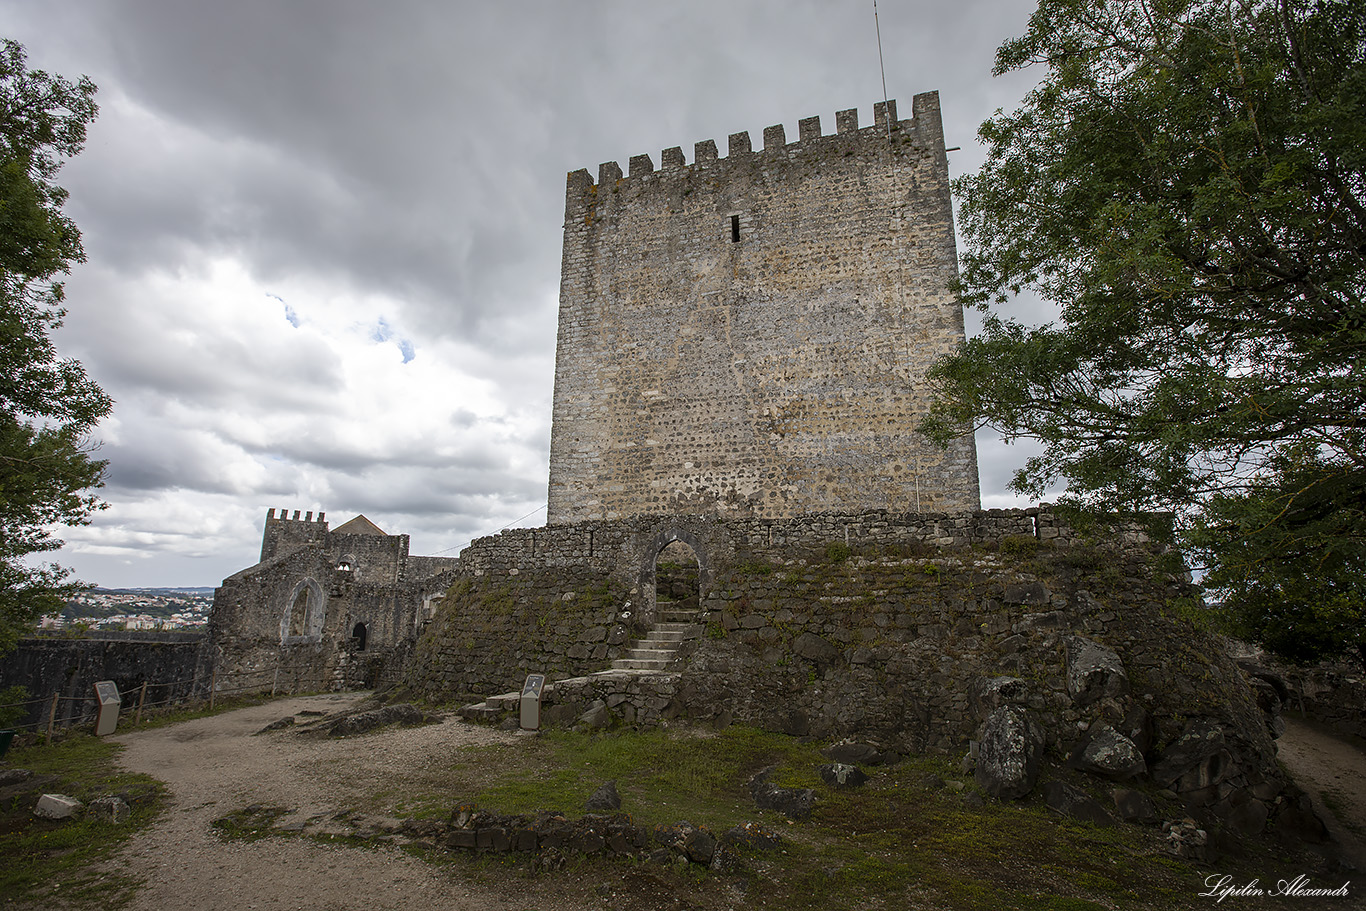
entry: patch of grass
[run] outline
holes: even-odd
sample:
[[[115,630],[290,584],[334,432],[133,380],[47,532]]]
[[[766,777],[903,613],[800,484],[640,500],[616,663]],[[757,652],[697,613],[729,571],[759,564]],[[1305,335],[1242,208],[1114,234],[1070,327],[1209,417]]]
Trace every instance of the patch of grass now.
[[[32,771],[34,776],[18,787],[8,789],[0,811],[0,893],[8,900],[40,907],[60,902],[70,907],[121,908],[131,900],[140,883],[136,878],[101,870],[131,836],[154,820],[159,811],[163,785],[150,777],[118,770],[114,758],[123,747],[86,735],[73,735],[50,745],[21,746],[8,753],[7,764]],[[86,803],[108,794],[122,797],[131,807],[129,820],[116,824],[90,817],[55,821],[36,818],[32,812],[42,793],[61,793]]]
[[[287,808],[259,804],[255,804],[218,818],[212,822],[212,826],[221,838],[231,841],[255,841],[276,833],[273,828],[277,820],[289,812]]]
[[[670,824],[683,820],[721,831],[753,817],[746,809],[748,778],[765,766],[797,760],[807,765],[822,762],[813,745],[801,745],[791,738],[741,727],[729,727],[713,736],[699,737],[660,731],[606,735],[551,730],[542,734],[528,750],[502,745],[481,748],[477,757],[466,760],[462,766],[527,761],[533,769],[514,776],[505,775],[471,795],[478,805],[512,813],[533,813],[544,808],[577,813],[594,790],[607,780],[615,780],[625,808],[643,825]]]
[[[825,551],[825,558],[828,563],[838,565],[848,560],[852,553],[851,548],[845,543],[836,541],[828,544]]]
[[[237,695],[216,698],[211,709],[207,701],[160,710],[144,712],[142,721],[134,727],[132,720],[136,704],[124,706],[119,719],[119,733],[131,729],[140,730],[157,728],[195,719],[213,716],[241,708],[265,704],[272,701],[287,699],[308,694],[283,694],[275,697],[263,692]]]
[[[1032,558],[1038,551],[1039,544],[1038,539],[1027,535],[1008,535],[1001,540],[1000,549],[1001,554],[1008,557],[1025,559]]]

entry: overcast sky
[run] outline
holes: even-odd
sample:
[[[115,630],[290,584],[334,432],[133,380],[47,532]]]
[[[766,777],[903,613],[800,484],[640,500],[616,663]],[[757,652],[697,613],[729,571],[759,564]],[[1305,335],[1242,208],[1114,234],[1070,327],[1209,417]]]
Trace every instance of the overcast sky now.
[[[858,106],[863,124],[882,94],[872,0],[700,0],[671,4],[596,0],[372,2],[356,0],[162,0],[158,2],[0,0],[0,34],[25,44],[30,66],[95,80],[101,111],[82,154],[60,173],[89,258],[66,282],[70,314],[57,339],[117,401],[112,417],[99,427],[108,506],[86,527],[65,530],[60,562],[105,587],[210,585],[257,560],[266,509],[326,510],[333,527],[361,512],[389,532],[411,534],[414,554],[454,553],[471,539],[510,525],[544,525],[564,186],[567,171],[681,146],[748,130],[758,145],[763,128],[817,114],[832,133],[835,111]],[[974,170],[983,159],[975,128],[997,108],[1016,106],[1030,83],[1026,76],[990,77],[994,49],[1022,31],[1033,6],[1022,0],[883,0],[878,5],[888,93],[907,117],[914,93],[939,90],[953,174]],[[1023,454],[979,435],[983,506],[1020,505],[1004,488]]]

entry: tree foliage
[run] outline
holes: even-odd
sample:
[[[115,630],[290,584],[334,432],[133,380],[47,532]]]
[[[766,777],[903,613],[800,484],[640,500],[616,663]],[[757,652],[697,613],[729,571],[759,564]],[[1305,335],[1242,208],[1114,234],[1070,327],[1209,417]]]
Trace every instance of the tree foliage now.
[[[4,651],[41,614],[58,610],[74,586],[60,567],[29,565],[25,558],[61,547],[49,530],[52,525],[83,523],[100,504],[90,491],[99,485],[105,463],[91,457],[90,431],[111,409],[111,400],[74,360],[59,358],[50,335],[63,318],[63,287],[56,278],[84,259],[79,231],[61,209],[68,193],[53,182],[62,162],[80,152],[88,125],[96,117],[95,86],[85,77],[76,82],[27,68],[24,48],[13,40],[0,42],[0,651]]]
[[[956,181],[965,246],[960,289],[965,303],[989,311],[983,333],[931,371],[940,398],[925,428],[941,440],[973,423],[1042,442],[1042,451],[1016,474],[1014,489],[1032,495],[1065,482],[1070,503],[1086,509],[1174,512],[1189,548],[1209,569],[1205,579],[1246,633],[1294,657],[1362,647],[1362,581],[1366,562],[1366,5],[1357,0],[1041,0],[1025,35],[999,48],[995,72],[1042,66],[1044,77],[1015,112],[999,112],[980,128],[990,156],[981,171]],[[1027,289],[1058,306],[1057,321],[1035,328],[992,311]]]

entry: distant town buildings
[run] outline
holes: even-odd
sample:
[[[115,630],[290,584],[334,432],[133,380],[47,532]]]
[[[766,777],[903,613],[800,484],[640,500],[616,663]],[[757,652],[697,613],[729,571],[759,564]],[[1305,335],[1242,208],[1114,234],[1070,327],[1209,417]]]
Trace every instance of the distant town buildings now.
[[[162,589],[128,590],[95,589],[75,595],[60,613],[43,617],[38,625],[42,629],[197,631],[206,628],[212,601],[212,588],[188,590]]]

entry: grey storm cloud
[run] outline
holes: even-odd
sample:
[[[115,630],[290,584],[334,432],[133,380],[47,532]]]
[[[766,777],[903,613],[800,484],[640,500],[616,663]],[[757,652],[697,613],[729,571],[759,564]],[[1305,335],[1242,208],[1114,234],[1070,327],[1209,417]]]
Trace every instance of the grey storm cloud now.
[[[71,534],[62,560],[100,584],[209,584],[252,561],[265,508],[322,508],[338,521],[360,511],[414,537],[415,552],[497,530],[545,501],[565,173],[679,146],[691,161],[695,142],[784,123],[793,137],[797,119],[818,114],[829,132],[836,111],[857,106],[865,123],[883,92],[871,0],[699,0],[686,4],[644,4],[615,0],[531,0],[519,3],[317,0],[186,3],[181,0],[0,0],[1,33],[25,43],[32,66],[95,79],[102,110],[83,153],[60,174],[90,257],[68,282],[69,318],[58,339],[64,353],[78,357],[118,401],[102,455],[109,458],[108,510]],[[909,116],[912,94],[939,90],[955,174],[974,168],[983,157],[974,140],[979,122],[1022,97],[1031,76],[989,77],[995,46],[1022,31],[1031,8],[1014,0],[968,0],[950,5],[881,0],[879,10],[888,89]],[[984,500],[1000,494],[1019,453],[987,439],[981,455]]]

